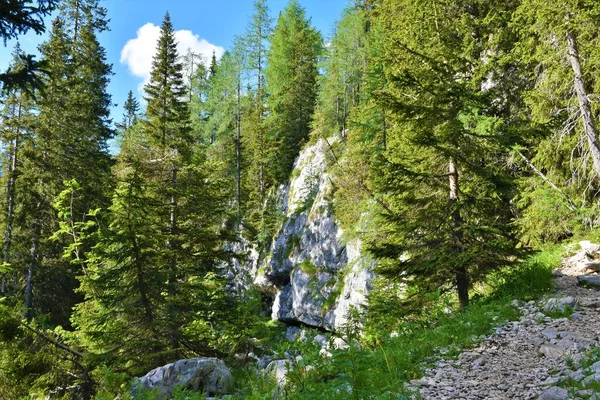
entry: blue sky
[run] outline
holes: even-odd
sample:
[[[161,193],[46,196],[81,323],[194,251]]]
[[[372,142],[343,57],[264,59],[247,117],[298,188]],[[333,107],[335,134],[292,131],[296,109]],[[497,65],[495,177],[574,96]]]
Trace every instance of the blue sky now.
[[[113,70],[115,74],[108,89],[113,96],[113,102],[118,104],[113,110],[113,118],[118,122],[122,114],[122,105],[130,89],[139,97],[143,94],[138,90],[142,87],[154,47],[152,41],[163,19],[165,12],[169,11],[175,30],[179,31],[178,36],[185,45],[199,51],[211,53],[214,48],[218,55],[222,50],[231,48],[235,36],[243,34],[253,11],[253,0],[173,0],[169,2],[154,0],[104,0],[103,4],[108,10],[111,31],[103,33],[100,38],[102,45],[106,48],[108,61],[113,64]],[[314,25],[325,38],[329,37],[335,23],[341,16],[343,9],[350,4],[350,0],[299,0]],[[43,41],[45,37],[29,34],[19,39],[25,51],[35,54],[37,45]],[[10,60],[10,54],[14,45],[14,40],[0,49],[0,69],[4,70]],[[287,5],[287,0],[267,0],[273,18]]]

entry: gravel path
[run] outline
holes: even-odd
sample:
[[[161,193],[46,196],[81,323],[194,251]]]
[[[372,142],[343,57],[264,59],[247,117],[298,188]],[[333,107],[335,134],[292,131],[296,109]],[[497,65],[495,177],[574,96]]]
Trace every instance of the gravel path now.
[[[597,395],[592,391],[567,391],[555,386],[560,380],[571,378],[578,381],[600,378],[600,362],[596,371],[577,369],[578,362],[590,349],[599,345],[600,325],[600,291],[579,286],[577,276],[588,273],[586,268],[600,246],[590,245],[594,248],[585,247],[585,250],[566,260],[557,277],[556,291],[551,299],[537,303],[531,302],[524,304],[512,303],[521,310],[521,319],[496,328],[496,332],[490,336],[477,347],[462,353],[457,360],[442,360],[437,362],[434,368],[427,370],[423,378],[411,382],[412,387],[419,390],[422,398],[439,400],[448,399],[533,399],[558,400],[570,398],[595,399]],[[558,311],[566,307],[576,309],[568,318],[551,318],[541,311]]]

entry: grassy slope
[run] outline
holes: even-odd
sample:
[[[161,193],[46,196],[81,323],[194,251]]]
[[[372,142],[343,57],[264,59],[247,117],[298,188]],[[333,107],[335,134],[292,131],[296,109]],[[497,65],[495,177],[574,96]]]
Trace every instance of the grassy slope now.
[[[519,317],[518,310],[511,305],[512,299],[529,300],[539,297],[553,287],[551,270],[559,265],[562,248],[558,246],[540,252],[515,268],[497,273],[489,277],[488,285],[474,294],[472,303],[466,311],[450,313],[439,312],[427,319],[427,324],[423,320],[401,324],[401,329],[390,336],[390,332],[380,332],[366,340],[349,332],[351,347],[344,351],[331,351],[333,357],[324,357],[318,354],[318,347],[311,344],[289,344],[283,341],[274,346],[279,353],[302,354],[302,359],[296,362],[289,376],[286,388],[279,390],[280,397],[290,399],[398,399],[406,395],[405,382],[420,376],[423,367],[436,356],[452,357],[458,355],[461,350],[474,344],[491,332],[493,327]],[[238,375],[240,391],[236,398],[263,399],[272,398],[275,386],[271,379],[261,377],[251,370],[245,370]]]

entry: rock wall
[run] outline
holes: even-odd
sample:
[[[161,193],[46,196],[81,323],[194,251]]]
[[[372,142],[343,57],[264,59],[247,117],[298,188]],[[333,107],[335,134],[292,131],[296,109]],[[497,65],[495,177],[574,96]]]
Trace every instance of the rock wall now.
[[[340,138],[321,139],[315,144],[304,149],[297,159],[290,183],[277,190],[277,200],[284,221],[267,254],[260,254],[248,244],[238,244],[239,250],[243,250],[249,257],[242,263],[236,261],[231,264],[230,277],[236,276],[231,288],[247,286],[250,280],[259,290],[273,299],[272,318],[292,324],[300,323],[329,330],[341,329],[347,322],[348,314],[353,307],[360,308],[365,302],[365,295],[371,288],[373,262],[361,252],[361,243],[356,240],[345,243],[341,240],[341,231],[333,213],[333,185],[328,168],[330,164],[330,147]]]

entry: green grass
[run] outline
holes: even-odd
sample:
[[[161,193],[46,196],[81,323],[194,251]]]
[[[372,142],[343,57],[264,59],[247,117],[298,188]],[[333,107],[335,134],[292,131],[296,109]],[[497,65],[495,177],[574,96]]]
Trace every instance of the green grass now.
[[[311,276],[315,276],[316,275],[318,271],[318,267],[313,264],[308,258],[301,263],[298,266],[301,271]]]
[[[511,303],[513,299],[524,300],[538,299],[552,287],[552,269],[557,267],[563,250],[558,246],[539,252],[524,262],[490,276],[489,284],[475,293],[471,305],[464,311],[451,311],[447,310],[448,298],[443,296],[438,299],[439,306],[433,309],[429,315],[415,318],[393,321],[397,333],[391,336],[389,331],[371,331],[368,336],[358,337],[356,325],[345,333],[351,346],[345,351],[331,350],[332,358],[319,356],[318,350],[307,345],[288,344],[304,357],[291,373],[287,386],[283,389],[286,399],[389,399],[408,398],[409,394],[405,388],[406,382],[421,376],[424,368],[440,357],[449,358],[456,357],[463,349],[473,346],[493,331],[494,327],[520,317],[519,312]],[[252,384],[242,385],[238,398],[268,398],[272,395],[273,385],[262,384],[262,389],[255,379]],[[307,370],[309,364],[313,369]]]
[[[568,389],[571,395],[577,394],[577,398],[586,399],[590,397],[581,395],[577,392],[581,390],[591,389],[596,392],[600,392],[600,382],[594,381],[588,383],[584,385],[581,381],[577,381],[571,378],[567,378],[561,381],[556,385]],[[567,360],[567,365],[574,371],[580,369],[584,369],[584,376],[592,375],[592,372],[586,370],[592,365],[600,360],[600,347],[587,352],[587,353],[577,365],[573,360]]]

